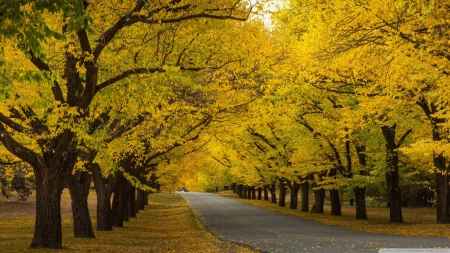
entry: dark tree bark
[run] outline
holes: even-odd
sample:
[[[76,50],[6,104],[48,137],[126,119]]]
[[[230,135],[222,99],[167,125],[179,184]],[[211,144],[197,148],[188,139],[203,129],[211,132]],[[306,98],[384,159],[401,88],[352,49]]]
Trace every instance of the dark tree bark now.
[[[444,154],[440,153],[433,153],[433,160],[435,168],[436,196],[436,215],[437,223],[450,223],[450,199],[449,182],[448,175],[450,174],[450,170],[447,159],[445,158]],[[446,136],[441,134],[442,130],[440,125],[447,121],[443,118],[437,118],[434,116],[440,109],[434,104],[427,101],[425,97],[421,97],[416,103],[422,108],[424,112],[431,124],[432,130],[433,141],[437,141],[446,140]]]
[[[279,192],[280,190],[279,197],[279,206],[284,207],[285,207],[286,190],[286,188],[284,184],[284,178],[280,178],[279,181]]]
[[[137,189],[137,195],[136,199],[137,197],[136,206],[137,210],[142,210],[146,209],[144,207],[144,199],[143,199],[145,195],[143,191],[141,189]]]
[[[112,220],[112,215],[111,196],[115,183],[115,178],[111,176],[107,179],[103,178],[100,166],[96,163],[91,163],[86,166],[91,173],[94,182],[97,198],[97,231],[110,231],[113,229]]]
[[[263,189],[264,195],[264,199],[265,201],[269,201],[268,193],[269,189],[268,191],[269,186],[268,185],[264,185]]]
[[[91,181],[91,177],[89,173],[85,171],[78,171],[73,175],[69,176],[69,188],[71,199],[73,219],[74,229],[74,234],[75,238],[95,238],[89,213],[88,204],[88,198],[90,185]]]
[[[301,185],[301,199],[302,197],[301,210],[303,212],[308,212],[309,210],[309,183],[308,181],[304,181]]]
[[[251,199],[255,200],[256,198],[256,193],[255,186],[252,186],[251,189]]]
[[[128,192],[128,200],[129,205],[128,210],[129,217],[136,217],[136,209],[137,211],[136,204],[136,189],[130,184]]]
[[[297,210],[298,202],[298,192],[301,186],[302,185],[298,184],[294,179],[292,183],[290,180],[286,179],[285,180],[290,190],[290,209],[294,209]]]
[[[338,189],[330,189],[330,193],[331,209],[331,215],[337,216],[341,216],[342,214],[341,209],[341,205],[340,200],[339,193]],[[328,174],[329,176],[330,177],[335,178],[337,173],[337,169],[335,168],[331,168]]]
[[[127,181],[127,186],[125,188],[123,195],[122,194],[123,200],[123,221],[129,222],[129,205],[130,207],[129,201],[130,203],[129,196],[129,190],[128,183]]]
[[[249,186],[245,187],[247,188],[247,199],[251,199],[251,192],[252,194],[251,187]]]
[[[115,178],[116,176],[116,181],[113,193],[112,210],[111,214],[112,216],[112,225],[115,227],[123,227],[123,223],[124,221],[127,202],[126,201],[126,191],[127,183],[121,172],[116,172]]]
[[[271,203],[277,203],[276,190],[275,182],[274,184],[273,182],[270,186],[271,199]]]
[[[262,199],[262,189],[263,188],[259,187],[257,189],[258,194],[257,195],[257,199],[260,200]]]
[[[357,186],[355,187],[354,188],[355,199],[356,205],[356,219],[367,219],[367,214],[365,198],[366,198],[365,191],[366,193],[366,187],[363,187]],[[365,146],[356,146],[356,150],[358,155],[359,162],[364,168],[366,165]],[[359,175],[367,175],[367,171],[361,170]]]
[[[34,236],[30,248],[52,248],[57,249],[62,248],[61,208],[60,207],[61,197],[65,176],[63,171],[47,169],[35,174],[36,180],[36,219]]]
[[[151,192],[144,191],[143,194],[144,205],[149,205],[148,198],[148,196]]]
[[[242,198],[245,199],[247,198],[247,186],[243,185],[243,189]]]
[[[330,191],[331,209],[331,215],[337,216],[341,216],[342,215],[341,210],[341,204],[339,194],[339,190],[337,189],[331,189]]]
[[[356,219],[367,219],[367,214],[365,200],[365,195],[366,187],[354,187],[354,190],[356,202]]]
[[[449,183],[450,183],[448,175],[450,172],[450,168],[446,166],[446,158],[441,155],[434,157],[434,162],[437,171],[439,168],[446,168],[442,173],[438,171],[435,173],[436,187],[436,201],[437,219],[437,223],[450,223],[450,204]]]
[[[231,188],[234,194],[235,192],[236,194],[236,183],[232,183]]]
[[[392,127],[385,126],[381,127],[384,138],[386,142],[386,152],[387,150],[386,159],[387,168],[388,172],[386,174],[386,179],[388,187],[389,202],[390,206],[390,222],[403,222],[401,207],[402,205],[401,196],[401,192],[399,184],[400,179],[399,175],[398,166],[399,161],[397,148],[399,148],[402,142],[412,130],[409,130],[404,134],[398,144],[395,143],[396,126],[395,123]]]
[[[320,189],[313,190],[314,196],[314,204],[312,210],[313,213],[324,213],[324,205],[325,189],[322,188]]]

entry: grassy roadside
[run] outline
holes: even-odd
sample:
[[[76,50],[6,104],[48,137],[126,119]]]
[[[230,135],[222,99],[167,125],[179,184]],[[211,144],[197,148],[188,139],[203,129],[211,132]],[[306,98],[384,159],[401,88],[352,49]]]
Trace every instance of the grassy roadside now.
[[[268,202],[270,201],[241,199],[230,191],[218,192],[219,195],[237,200],[262,208],[276,212],[319,222],[324,224],[352,229],[354,230],[388,234],[419,236],[429,236],[446,237],[450,238],[450,224],[436,224],[435,212],[434,208],[402,208],[404,223],[393,223],[389,222],[389,208],[377,207],[367,207],[368,220],[355,220],[355,206],[342,206],[342,216],[330,216],[330,206],[324,206],[324,214],[308,213],[290,209],[288,200],[285,207],[280,207],[276,204]]]
[[[124,228],[116,228],[112,231],[106,232],[95,232],[97,239],[79,239],[73,238],[72,225],[72,220],[70,209],[64,208],[62,212],[63,236],[63,250],[54,250],[50,252],[231,252],[255,252],[242,246],[221,241],[207,232],[190,209],[187,203],[181,195],[162,193],[149,195],[149,205],[137,214],[138,218],[131,218],[129,222],[125,222]],[[0,212],[0,252],[18,252],[31,251],[27,249],[32,239],[34,226],[34,217],[31,213],[23,214]],[[17,208],[27,207],[33,209],[33,205],[19,202]],[[63,202],[71,202],[68,193],[63,193]],[[90,203],[95,199],[95,194],[90,194]],[[48,250],[34,250],[31,252],[48,252]],[[0,205],[14,205],[14,203],[0,203]],[[91,215],[95,213],[95,209],[90,209]],[[95,225],[95,216],[92,221]]]

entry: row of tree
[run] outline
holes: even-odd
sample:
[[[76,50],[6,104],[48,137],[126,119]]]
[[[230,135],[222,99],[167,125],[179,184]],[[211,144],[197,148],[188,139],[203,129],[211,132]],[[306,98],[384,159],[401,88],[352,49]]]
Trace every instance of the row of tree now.
[[[353,188],[357,219],[366,219],[365,202],[366,190],[372,191],[382,184],[386,187],[391,222],[402,222],[402,191],[415,187],[431,193],[437,212],[436,219],[438,223],[450,223],[449,166],[448,103],[450,56],[450,25],[447,17],[450,1],[310,1],[292,0],[275,15],[271,34],[283,56],[267,78],[262,97],[246,107],[237,118],[228,118],[210,134],[213,140],[197,163],[204,167],[198,175],[210,175],[204,183],[209,189],[218,177],[221,185],[228,185],[234,182],[245,187],[267,188],[275,191],[275,183],[280,186],[280,196],[288,189],[294,198],[302,186],[311,185],[318,200],[314,206],[320,210],[324,190],[329,190],[333,215],[340,215],[339,188]],[[428,200],[430,194],[421,194]]]
[[[5,149],[1,150],[4,163],[24,162],[30,165],[36,186],[36,219],[34,236],[29,248],[62,248],[60,201],[62,190],[68,186],[72,202],[75,237],[94,237],[87,202],[89,184],[93,181],[97,195],[97,230],[111,230],[113,226],[122,226],[125,219],[142,206],[146,193],[154,190],[157,177],[169,176],[169,171],[157,171],[158,166],[169,167],[186,155],[194,152],[206,144],[200,138],[200,134],[223,115],[238,112],[241,107],[260,97],[259,84],[260,76],[276,59],[266,59],[265,52],[271,45],[267,32],[260,21],[245,22],[257,9],[258,1],[186,1],[172,0],[155,2],[142,0],[112,1],[17,1],[0,4],[0,43],[2,47],[0,66],[2,81],[0,100],[0,141]],[[8,175],[14,172],[15,166],[8,166]]]
[[[35,178],[37,199],[35,233],[31,247],[62,248],[60,212],[61,190],[68,185],[72,196],[75,229],[79,236],[90,236],[87,203],[88,183],[92,176],[98,196],[98,229],[110,230],[110,217],[122,217],[127,207],[135,188],[150,191],[146,183],[155,181],[171,190],[181,183],[191,190],[208,190],[233,183],[275,191],[278,184],[281,196],[289,188],[292,196],[291,205],[297,207],[295,194],[301,189],[313,188],[317,200],[314,211],[321,212],[324,190],[329,190],[333,215],[340,215],[340,188],[350,188],[354,192],[357,219],[365,219],[365,192],[383,183],[386,187],[392,222],[401,222],[402,185],[416,185],[434,192],[438,223],[450,223],[448,128],[448,76],[450,65],[450,24],[446,18],[450,4],[448,0],[430,1],[353,1],[294,0],[285,2],[283,8],[272,15],[273,23],[268,27],[252,13],[264,14],[263,4],[252,1],[217,1],[171,0],[155,2],[145,1],[55,1],[52,5],[45,1],[17,1],[13,4],[0,4],[0,29],[3,59],[0,63],[1,89],[0,136],[4,161],[10,163],[24,161],[31,166]]]

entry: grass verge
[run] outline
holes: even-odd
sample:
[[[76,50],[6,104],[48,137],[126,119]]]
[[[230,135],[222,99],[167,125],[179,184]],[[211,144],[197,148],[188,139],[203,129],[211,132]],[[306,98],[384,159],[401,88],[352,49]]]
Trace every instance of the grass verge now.
[[[190,209],[187,203],[181,195],[175,194],[160,193],[149,195],[149,205],[137,214],[138,218],[130,218],[130,222],[125,222],[124,227],[120,228],[115,228],[111,231],[103,232],[96,231],[96,239],[81,239],[73,237],[72,226],[72,218],[70,209],[62,208],[63,243],[64,249],[50,251],[54,252],[231,252],[255,252],[243,246],[221,241],[207,232]],[[13,215],[2,212],[0,216],[0,252],[25,252],[31,242],[34,228],[34,214],[27,214]],[[63,193],[63,202],[70,205],[70,198],[68,193]],[[95,200],[95,193],[91,193],[89,199],[91,203]],[[34,250],[31,252],[49,252],[45,250]],[[19,209],[24,203],[17,202]],[[95,209],[90,209],[91,214],[95,214]],[[91,217],[94,225],[96,217]],[[7,203],[12,206],[15,203]]]
[[[270,203],[269,201],[241,199],[230,191],[224,191],[217,194],[230,198],[238,200],[245,203],[272,211],[284,214],[311,220],[325,224],[335,226],[361,231],[388,234],[415,236],[428,236],[445,237],[450,238],[450,224],[436,224],[436,213],[435,208],[402,208],[402,211],[404,223],[395,223],[389,222],[389,208],[381,207],[367,207],[368,220],[356,220],[355,215],[355,206],[342,206],[342,216],[330,216],[330,205],[325,205],[324,210],[324,214],[310,213],[302,212],[298,210],[289,209],[289,201],[286,202],[286,207],[279,207],[278,204]]]

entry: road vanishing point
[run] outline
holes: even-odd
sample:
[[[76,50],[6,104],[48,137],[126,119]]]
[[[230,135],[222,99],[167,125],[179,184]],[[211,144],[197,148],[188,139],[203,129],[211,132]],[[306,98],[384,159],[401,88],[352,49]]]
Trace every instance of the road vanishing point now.
[[[248,246],[260,252],[330,252],[334,253],[363,252],[377,252],[382,248],[442,248],[450,248],[450,239],[441,237],[422,237],[389,235],[357,231],[326,225],[296,217],[280,214],[224,197],[208,193],[183,192],[183,195],[208,231],[224,241],[229,241]]]

